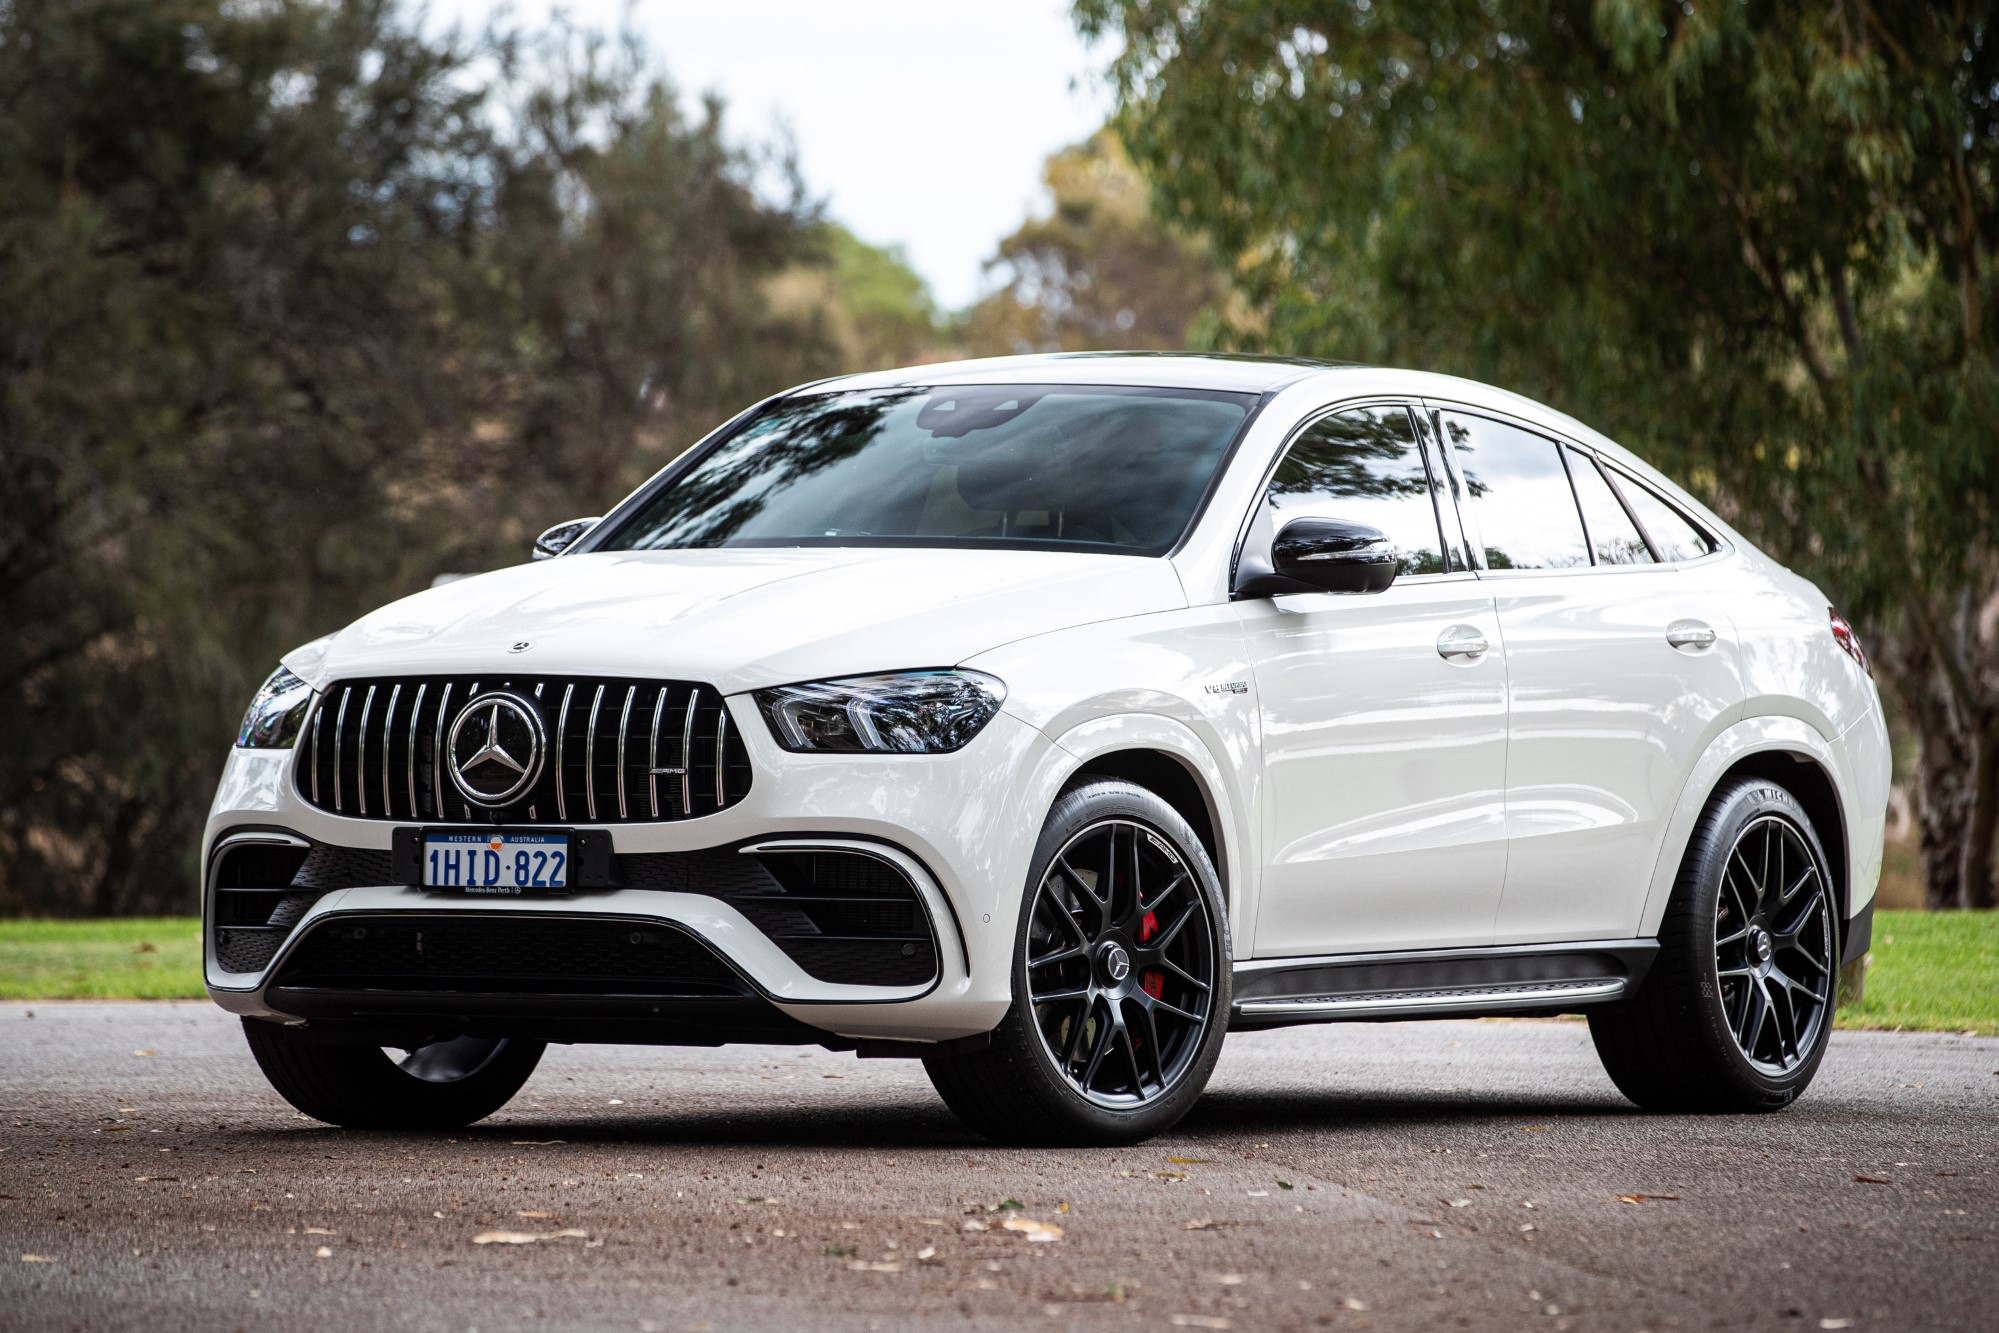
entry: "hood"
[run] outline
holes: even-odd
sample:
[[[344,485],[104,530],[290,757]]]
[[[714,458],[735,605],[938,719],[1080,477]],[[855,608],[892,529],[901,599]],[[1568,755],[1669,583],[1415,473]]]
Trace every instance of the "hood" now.
[[[897,669],[949,666],[1005,643],[1091,621],[1179,608],[1187,602],[1168,559],[1012,550],[785,548],[586,553],[504,569],[446,584],[391,604],[288,656],[284,664],[317,689],[339,678],[503,670],[552,675],[599,675],[700,681],[728,694],[783,683]]]

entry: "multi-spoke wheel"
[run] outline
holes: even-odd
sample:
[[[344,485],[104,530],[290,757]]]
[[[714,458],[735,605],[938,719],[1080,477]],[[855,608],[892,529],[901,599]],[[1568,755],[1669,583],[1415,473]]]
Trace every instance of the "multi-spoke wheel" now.
[[[1718,789],[1697,825],[1660,929],[1658,958],[1637,993],[1618,1006],[1590,1011],[1591,1034],[1612,1080],[1633,1102],[1659,1110],[1771,1110],[1787,1105],[1808,1085],[1824,1053],[1831,1028],[1841,940],[1836,889],[1812,823],[1791,793],[1764,779],[1740,779]]]
[[[1071,789],[1057,801],[1042,832],[1023,900],[1013,973],[1014,1003],[985,1050],[925,1061],[933,1082],[954,1111],[989,1137],[1016,1142],[1131,1142],[1161,1131],[1180,1119],[1207,1082],[1226,1027],[1230,991],[1228,930],[1215,873],[1197,837],[1176,812],[1152,792],[1120,780],[1093,780]]]
[[[372,1129],[455,1129],[483,1118],[503,1106],[529,1078],[542,1055],[545,1044],[505,1038],[456,1037],[427,1043],[406,1050],[324,1043],[285,1025],[245,1018],[244,1028],[252,1053],[274,1088],[291,1104],[312,1117],[344,1127]]]
[[[1207,902],[1193,870],[1162,837],[1135,821],[1111,818],[1089,825],[1062,846],[1037,887],[1025,939],[1026,996],[1046,1052],[1072,1086],[1087,1099],[1105,1106],[1132,1106],[1156,1099],[1174,1085],[1198,1051],[1211,1017],[1217,967]]]
[[[1819,863],[1795,824],[1776,814],[1756,818],[1737,838],[1725,862],[1715,920],[1715,960],[1722,1007],[1737,1046],[1756,1067],[1778,1075],[1796,1067],[1815,1045],[1819,1028],[1828,1020],[1836,984],[1832,911]]]

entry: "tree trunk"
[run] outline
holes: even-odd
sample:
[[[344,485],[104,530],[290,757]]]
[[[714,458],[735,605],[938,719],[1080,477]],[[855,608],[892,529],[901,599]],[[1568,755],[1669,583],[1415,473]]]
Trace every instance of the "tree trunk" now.
[[[1962,889],[1962,901],[1965,908],[1988,909],[1999,905],[1999,884],[1995,884],[1995,834],[1999,834],[1999,716],[1984,719],[1985,724],[1978,737],[1972,765],[1973,787],[1968,813],[1959,879]]]
[[[1920,864],[1928,909],[1954,909],[1966,906],[1970,896],[1965,891],[1968,840],[1978,786],[1974,738],[1966,731],[1942,670],[1931,647],[1911,625],[1900,632],[1876,635],[1876,664],[1901,703],[1904,716],[1917,734],[1920,750],[1916,789]],[[1988,747],[1987,754],[1999,754],[1999,749]]]

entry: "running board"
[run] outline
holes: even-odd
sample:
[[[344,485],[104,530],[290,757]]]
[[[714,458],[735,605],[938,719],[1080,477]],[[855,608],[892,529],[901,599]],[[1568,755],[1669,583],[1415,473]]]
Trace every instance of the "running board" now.
[[[1237,965],[1231,1027],[1242,1029],[1317,1022],[1564,1013],[1621,999],[1641,982],[1658,948],[1655,940],[1623,940],[1528,946],[1252,960]]]

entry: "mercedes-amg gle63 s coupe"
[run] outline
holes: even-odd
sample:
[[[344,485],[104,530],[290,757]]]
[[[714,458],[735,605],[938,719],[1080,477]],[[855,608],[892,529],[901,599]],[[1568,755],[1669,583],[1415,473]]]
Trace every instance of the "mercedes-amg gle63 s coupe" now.
[[[1129,1143],[1172,1126],[1203,1091],[1227,1032],[1336,1021],[1583,1014],[1611,1080],[1642,1108],[1742,1112],[1783,1108],[1808,1085],[1826,1051],[1841,967],[1868,946],[1890,769],[1882,711],[1860,642],[1825,597],[1635,455],[1572,418],[1507,392],[1434,374],[1252,358],[1111,354],[1004,358],[808,384],[743,411],[603,515],[550,527],[525,563],[420,591],[286,656],[252,702],[218,788],[203,845],[205,977],[277,1091],[308,1116],[354,1128],[455,1128],[496,1111],[525,1083],[548,1043],[792,1043],[921,1060],[948,1107],[981,1134],[1021,1143]]]

